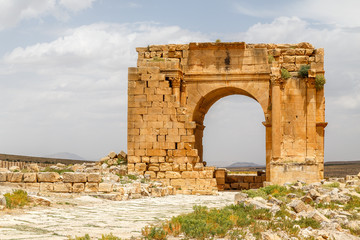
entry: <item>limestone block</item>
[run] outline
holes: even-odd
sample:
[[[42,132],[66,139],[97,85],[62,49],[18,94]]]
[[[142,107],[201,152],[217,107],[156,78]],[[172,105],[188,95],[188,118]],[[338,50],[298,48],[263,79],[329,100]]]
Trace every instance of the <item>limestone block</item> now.
[[[254,176],[244,176],[244,182],[249,183],[255,182],[254,181]]]
[[[108,193],[113,191],[113,188],[111,183],[99,183],[99,186],[98,191],[101,192],[106,192]]]
[[[196,127],[196,122],[194,121],[190,122],[185,122],[185,128],[188,129],[195,129]]]
[[[257,183],[262,183],[262,177],[260,176],[254,176],[254,182]]]
[[[37,174],[35,173],[24,173],[24,180],[23,180],[24,182],[33,183],[37,182]]]
[[[196,171],[203,171],[204,167],[204,164],[202,163],[196,163],[193,169]]]
[[[289,206],[293,208],[296,213],[302,212],[303,211],[307,211],[308,208],[307,207],[304,202],[298,199],[293,200],[290,204],[289,202]]]
[[[157,177],[158,179],[162,179],[165,178],[165,172],[157,172]]]
[[[147,156],[166,156],[166,151],[161,149],[147,149]]]
[[[198,150],[196,149],[191,149],[186,151],[186,156],[197,157],[198,155]]]
[[[109,157],[112,159],[116,158],[117,156],[117,154],[113,151],[109,153],[108,156]]]
[[[141,158],[138,156],[128,156],[128,163],[140,163],[141,162]]]
[[[0,172],[0,182],[6,182],[7,180],[7,173],[5,172]]]
[[[284,56],[283,59],[284,63],[295,63],[295,56]]]
[[[220,185],[225,184],[226,180],[225,182],[225,178],[216,178],[217,184]]]
[[[219,169],[215,170],[215,177],[218,178],[224,178],[225,180],[226,173],[225,169]]]
[[[146,163],[136,163],[135,166],[135,172],[139,172],[146,171]]]
[[[40,192],[50,192],[54,190],[54,184],[49,182],[40,182]]]
[[[170,163],[161,163],[160,166],[160,171],[172,171],[172,164]]]
[[[54,192],[67,193],[72,192],[72,184],[70,183],[59,182],[55,182],[53,185],[54,189],[53,190]]]
[[[98,173],[89,173],[87,176],[87,182],[96,183],[102,182],[101,181],[101,175]]]
[[[63,178],[63,182],[75,183],[86,182],[86,174],[84,173],[68,172],[66,172],[62,174]]]
[[[37,176],[38,182],[55,182],[59,181],[60,177],[60,175],[58,173],[54,172],[39,172],[41,173],[37,173]]]
[[[195,142],[195,136],[193,135],[189,136],[181,136],[180,138],[181,142]]]
[[[181,174],[178,172],[170,171],[166,171],[165,174],[165,178],[170,179],[181,178]]]
[[[89,193],[90,192],[98,192],[99,188],[99,184],[97,183],[89,183],[89,182],[85,184],[85,192]]]
[[[212,178],[215,176],[213,176],[214,174],[212,170],[202,170],[204,171],[199,171],[199,178]]]
[[[179,171],[186,171],[187,169],[187,164],[185,163],[179,163]]]
[[[72,191],[76,193],[83,192],[85,188],[85,184],[83,183],[73,183],[72,187]]]
[[[146,171],[144,175],[149,175],[151,179],[156,179],[156,172],[152,171]]]
[[[187,171],[193,171],[193,164],[189,163],[187,163]]]
[[[154,172],[160,171],[159,164],[150,164],[148,168],[148,171],[156,171]]]
[[[307,56],[296,56],[296,60],[295,63],[298,64],[308,64],[309,57]]]
[[[7,181],[10,182],[22,182],[23,178],[23,173],[17,172],[13,172],[15,173],[8,173],[7,176]]]
[[[197,171],[185,171],[181,173],[181,178],[191,178],[196,179],[194,178],[199,178],[199,172]]]
[[[25,189],[31,190],[34,191],[40,191],[40,183],[25,183]]]
[[[128,169],[128,172],[134,172],[135,168],[135,164],[129,164],[127,165]]]
[[[31,171],[32,172],[39,172],[39,168],[37,164],[33,163],[28,165],[27,164],[27,169]]]

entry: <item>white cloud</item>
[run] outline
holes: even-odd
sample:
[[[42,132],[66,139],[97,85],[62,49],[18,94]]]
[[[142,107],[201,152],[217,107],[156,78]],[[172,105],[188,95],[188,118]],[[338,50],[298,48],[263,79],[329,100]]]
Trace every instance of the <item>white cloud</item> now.
[[[78,0],[74,1],[70,0],[51,0],[0,0],[0,30],[16,26],[20,22],[24,20],[33,19],[40,19],[47,16],[53,16],[58,19],[65,20],[69,18],[69,12],[75,12],[91,7],[94,0]]]
[[[0,95],[0,136],[17,136],[12,141],[0,142],[0,148],[15,149],[20,144],[27,147],[15,151],[18,153],[35,152],[30,148],[39,149],[36,145],[43,145],[48,153],[67,151],[74,152],[88,158],[95,156],[99,157],[111,150],[126,150],[127,67],[136,66],[137,54],[135,48],[152,44],[185,43],[192,41],[208,41],[207,37],[201,34],[188,31],[176,26],[161,26],[152,23],[122,24],[99,23],[66,30],[63,35],[52,41],[40,43],[22,48],[17,48],[6,54],[0,62],[0,87],[5,93]],[[38,135],[37,141],[31,141],[27,138],[17,138],[20,132],[27,135]],[[80,152],[74,148],[82,148]],[[78,140],[82,144],[75,144]],[[70,144],[68,137],[72,139]]]
[[[358,13],[358,9],[360,9],[360,2],[357,0],[340,1],[336,0],[302,0],[300,1],[292,1],[282,5],[276,4],[272,4],[264,8],[258,8],[246,7],[247,4],[235,3],[235,9],[240,13],[249,16],[263,18],[275,18],[279,16],[284,16],[289,17],[296,16],[303,19],[309,19],[319,23],[333,25],[339,27],[349,27],[351,28],[360,26],[360,16]]]
[[[59,4],[72,11],[75,12],[88,8],[90,8],[95,0],[60,0]]]

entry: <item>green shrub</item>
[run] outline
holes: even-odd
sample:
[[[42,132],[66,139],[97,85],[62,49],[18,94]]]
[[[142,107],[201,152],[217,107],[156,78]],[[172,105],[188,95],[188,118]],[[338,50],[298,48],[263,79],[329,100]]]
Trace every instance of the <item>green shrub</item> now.
[[[115,236],[111,233],[107,235],[102,235],[102,237],[98,240],[121,240],[121,238]]]
[[[271,185],[269,186],[257,189],[244,190],[243,192],[247,193],[250,198],[259,197],[266,199],[270,196],[276,197],[287,196],[285,195],[291,192],[291,191],[286,188],[287,187],[276,185]]]
[[[332,183],[323,185],[323,187],[330,188],[339,188],[340,187],[340,183],[338,182],[334,182]]]
[[[356,208],[360,208],[360,198],[355,196],[351,196],[350,200],[345,204],[344,209],[344,210],[348,211],[350,210],[354,210]]]
[[[283,79],[287,79],[291,77],[290,73],[288,72],[289,71],[283,68],[281,70],[281,76]]]
[[[47,167],[40,172],[56,172],[60,174],[64,173],[65,172],[74,172],[73,170],[69,169],[55,169],[48,167]]]
[[[6,193],[4,196],[6,200],[6,207],[9,208],[20,207],[25,206],[28,202],[27,192],[19,189],[20,190],[13,190],[13,193]]]
[[[128,178],[132,180],[136,180],[139,178],[135,175],[130,174],[126,176],[128,177]]]
[[[215,43],[221,43],[221,40],[220,39],[216,39]]]
[[[142,229],[142,235],[143,235],[145,239],[152,240],[163,240],[167,239],[166,236],[167,235],[163,228],[162,227],[150,226],[152,227],[147,226]]]
[[[324,89],[323,88],[326,82],[326,78],[325,80],[324,76],[320,75],[316,75],[315,80],[315,88],[318,90]]]
[[[308,77],[308,70],[310,69],[310,65],[302,65],[300,68],[300,70],[298,72],[299,77],[305,78]]]
[[[275,60],[274,56],[270,54],[269,56],[268,54],[268,63],[270,64],[275,61]]]
[[[319,222],[311,218],[301,218],[300,220],[294,221],[294,224],[298,225],[302,228],[312,227],[314,229],[319,229],[321,226]]]

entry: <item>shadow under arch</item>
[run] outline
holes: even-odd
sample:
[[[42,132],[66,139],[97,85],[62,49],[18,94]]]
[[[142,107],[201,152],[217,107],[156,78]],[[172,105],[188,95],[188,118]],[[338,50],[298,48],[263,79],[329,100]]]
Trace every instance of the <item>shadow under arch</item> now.
[[[194,109],[192,121],[196,122],[195,137],[195,147],[198,151],[198,155],[203,162],[203,132],[205,127],[203,123],[205,116],[214,103],[223,98],[232,95],[241,95],[249,97],[253,99],[260,104],[260,106],[264,115],[264,121],[266,117],[264,110],[265,106],[261,106],[261,104],[256,98],[256,97],[251,94],[243,89],[236,87],[223,87],[214,90],[208,93],[204,96],[200,98]]]

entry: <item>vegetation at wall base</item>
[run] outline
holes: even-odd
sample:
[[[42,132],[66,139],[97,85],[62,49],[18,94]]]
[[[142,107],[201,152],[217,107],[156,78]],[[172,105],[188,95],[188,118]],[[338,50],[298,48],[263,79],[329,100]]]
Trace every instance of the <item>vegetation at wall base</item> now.
[[[22,207],[28,204],[28,199],[27,192],[23,190],[19,189],[17,190],[13,190],[13,192],[4,194],[4,196],[6,200],[6,207],[11,209],[12,208],[18,207]]]

